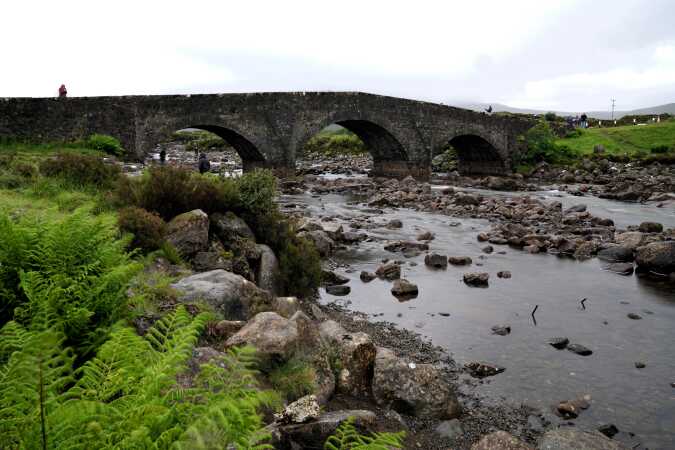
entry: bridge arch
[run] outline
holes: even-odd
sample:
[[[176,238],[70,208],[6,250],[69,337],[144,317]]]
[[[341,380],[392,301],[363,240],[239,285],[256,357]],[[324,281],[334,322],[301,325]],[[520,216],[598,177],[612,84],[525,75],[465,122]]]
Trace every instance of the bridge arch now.
[[[457,157],[457,170],[463,175],[502,175],[507,171],[508,163],[505,159],[496,142],[489,136],[474,130],[462,130],[454,133],[446,139],[441,142],[443,143],[435,148],[432,157],[440,153],[449,145],[456,151]]]
[[[238,154],[241,158],[244,172],[252,170],[256,168],[266,166],[267,160],[263,154],[255,144],[241,133],[230,127],[215,125],[206,125],[197,123],[182,128],[190,128],[202,130],[210,132],[221,138],[231,146]]]
[[[311,138],[329,125],[337,124],[353,133],[361,139],[373,159],[373,167],[370,175],[383,175],[404,177],[410,173],[410,160],[409,155],[401,141],[393,132],[394,127],[375,119],[358,114],[343,113],[328,116],[315,121],[311,121],[310,125],[305,125],[295,144],[295,149],[301,149]]]

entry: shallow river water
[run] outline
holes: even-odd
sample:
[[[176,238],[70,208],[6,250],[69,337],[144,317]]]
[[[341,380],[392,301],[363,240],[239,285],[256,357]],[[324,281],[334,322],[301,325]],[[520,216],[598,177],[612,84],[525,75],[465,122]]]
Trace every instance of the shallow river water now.
[[[374,229],[365,232],[376,239],[337,253],[332,259],[350,268],[336,270],[350,278],[351,294],[345,297],[334,297],[321,290],[321,302],[350,302],[350,308],[416,331],[446,349],[460,365],[471,360],[484,360],[506,367],[506,372],[487,379],[477,390],[486,397],[516,404],[524,403],[549,412],[559,401],[591,394],[591,406],[574,421],[580,428],[593,429],[604,423],[614,423],[622,432],[618,438],[631,446],[641,442],[643,449],[675,449],[675,372],[675,293],[670,286],[604,271],[597,259],[581,262],[545,254],[532,255],[506,246],[495,245],[495,253],[484,256],[475,235],[490,226],[486,220],[464,219],[403,209],[386,209],[384,214],[370,215],[363,204],[343,195],[284,196],[282,202],[305,205],[311,216],[369,217],[381,224],[399,218],[404,224],[400,230]],[[557,192],[538,193],[563,202],[565,207],[575,203],[586,203],[594,214],[614,219],[619,227],[649,219],[675,227],[675,211],[608,201],[596,198],[559,197]],[[430,250],[447,255],[470,256],[475,263],[468,268],[450,266],[444,270],[432,270],[424,265],[424,254],[410,259],[385,251],[383,240],[414,240],[418,232],[429,230],[437,236],[430,244]],[[419,286],[419,297],[402,303],[390,294],[391,283],[376,279],[369,283],[360,282],[360,270],[374,271],[384,258],[405,259],[401,275]],[[584,357],[565,350],[557,350],[547,344],[547,338],[564,336],[591,349],[593,355]],[[462,283],[462,274],[468,271],[490,272],[490,288],[472,288]],[[491,326],[508,323],[513,331],[507,336],[492,335]],[[502,269],[512,271],[512,279],[500,279],[495,274]],[[640,314],[642,320],[630,320],[628,313]],[[538,305],[535,323],[529,313]],[[647,366],[640,370],[634,366],[638,360]],[[584,310],[578,301],[587,297]]]

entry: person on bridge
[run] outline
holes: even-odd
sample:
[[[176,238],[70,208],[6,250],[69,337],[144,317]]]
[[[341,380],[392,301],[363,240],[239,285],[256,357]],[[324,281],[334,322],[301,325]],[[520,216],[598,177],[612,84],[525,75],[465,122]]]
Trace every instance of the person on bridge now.
[[[202,174],[208,172],[210,169],[210,163],[204,153],[201,153],[199,157],[198,168],[200,173]]]
[[[65,84],[62,84],[58,90],[59,98],[66,98],[67,94],[67,90],[65,86]]]

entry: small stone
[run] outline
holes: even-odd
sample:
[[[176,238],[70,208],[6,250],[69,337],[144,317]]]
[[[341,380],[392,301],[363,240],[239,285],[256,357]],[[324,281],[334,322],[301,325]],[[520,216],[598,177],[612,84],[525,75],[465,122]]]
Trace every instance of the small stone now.
[[[489,236],[487,233],[483,232],[482,232],[477,235],[477,240],[480,242],[484,242],[489,240]]]
[[[351,292],[351,288],[349,286],[343,285],[334,285],[332,286],[326,286],[325,290],[329,294],[337,296],[343,296],[347,295]]]
[[[598,427],[597,430],[598,431],[604,435],[611,439],[612,438],[619,432],[618,428],[613,424],[605,424]]]
[[[592,351],[586,347],[582,345],[578,344],[571,344],[567,346],[567,349],[572,352],[582,356],[588,356],[592,354]]]
[[[493,333],[498,335],[505,336],[511,333],[511,327],[508,325],[496,325],[491,328]]]
[[[472,361],[474,362],[465,363],[464,367],[470,372],[471,376],[478,378],[482,378],[496,375],[505,371],[504,367],[499,366],[485,362]]]
[[[417,240],[420,241],[430,241],[434,239],[436,237],[435,236],[432,232],[428,231],[418,234],[417,236]]]
[[[440,269],[441,268],[446,268],[448,264],[448,260],[446,256],[435,253],[430,254],[426,255],[424,261],[427,266]]]
[[[642,369],[646,367],[646,364],[643,362],[635,362],[635,367],[638,369]]]
[[[463,431],[461,423],[458,419],[453,419],[451,420],[443,421],[439,423],[435,429],[435,433],[443,438],[452,440],[462,435]]]
[[[392,294],[397,297],[416,297],[418,293],[418,286],[404,279],[395,280],[391,289]]]
[[[375,279],[376,277],[376,275],[374,273],[365,271],[363,271],[360,273],[360,277],[361,281],[366,282],[366,283],[371,281]]]
[[[562,349],[566,348],[569,343],[569,339],[566,337],[553,337],[548,340],[548,344],[552,346],[557,349]]]
[[[489,254],[493,253],[494,249],[494,247],[490,245],[483,247],[481,251],[484,253]]]
[[[470,286],[475,286],[484,287],[488,286],[489,274],[484,272],[475,272],[471,273],[464,273],[463,278],[464,283]]]
[[[398,229],[402,228],[403,225],[401,220],[397,219],[391,219],[385,226],[386,228],[391,229]]]
[[[448,259],[449,264],[456,265],[469,265],[472,263],[472,259],[470,257],[466,256],[449,256]]]
[[[641,316],[635,313],[631,313],[627,314],[627,317],[633,320],[641,320],[642,318]]]
[[[450,315],[450,313],[442,312],[437,313],[441,316],[445,317],[449,317]]]
[[[322,273],[322,282],[328,285],[340,285],[348,283],[350,280],[349,278],[331,271],[323,270]]]
[[[512,276],[510,271],[498,271],[497,274],[498,278],[508,279]]]

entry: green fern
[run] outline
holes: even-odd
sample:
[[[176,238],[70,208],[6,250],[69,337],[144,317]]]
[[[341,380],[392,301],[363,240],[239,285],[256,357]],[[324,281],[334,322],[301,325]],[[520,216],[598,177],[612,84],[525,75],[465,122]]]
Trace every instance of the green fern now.
[[[324,445],[324,450],[383,450],[398,449],[402,448],[405,432],[389,433],[372,433],[368,436],[359,433],[354,424],[354,418],[352,417],[345,421],[338,427],[333,435],[328,438]]]

